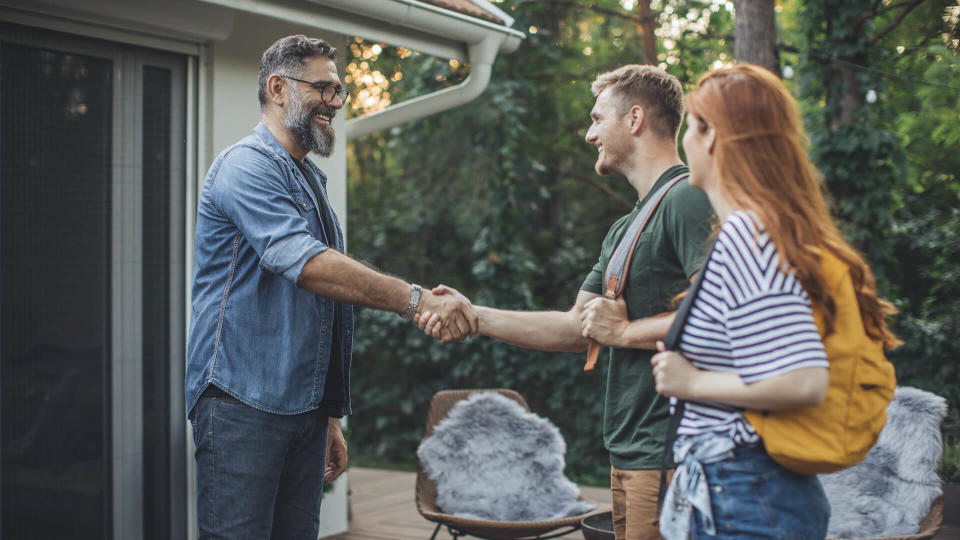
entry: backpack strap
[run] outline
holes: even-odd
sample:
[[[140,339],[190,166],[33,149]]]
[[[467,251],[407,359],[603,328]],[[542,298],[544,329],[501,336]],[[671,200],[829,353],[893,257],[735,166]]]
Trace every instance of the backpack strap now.
[[[667,470],[671,468],[672,460],[671,452],[673,445],[676,440],[677,432],[685,410],[685,402],[677,400],[674,411],[670,418],[665,439],[661,462],[657,507],[657,513],[658,519],[661,512],[665,496],[667,483]]]
[[[715,247],[715,242],[707,255],[702,266],[690,288],[678,308],[673,322],[664,340],[665,350],[678,350],[680,338],[683,329],[689,316],[691,308],[701,288],[705,273],[707,263]],[[671,454],[673,445],[677,437],[677,432],[685,410],[685,402],[678,399],[669,422],[664,442],[661,464],[657,509],[659,516],[665,496],[666,486],[666,472],[670,467],[672,460]]]
[[[621,295],[628,270],[639,238],[657,207],[672,187],[685,178],[689,177],[689,172],[678,176],[671,180],[663,186],[646,202],[621,239],[607,264],[604,275],[605,298],[614,299]],[[588,346],[587,359],[583,371],[592,371],[595,367],[599,356],[600,344],[591,339]]]

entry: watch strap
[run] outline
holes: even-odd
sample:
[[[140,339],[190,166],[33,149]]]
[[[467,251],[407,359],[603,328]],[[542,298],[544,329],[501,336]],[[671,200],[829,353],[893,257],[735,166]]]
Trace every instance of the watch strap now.
[[[417,284],[411,284],[411,288],[409,304],[404,311],[399,314],[404,320],[412,320],[416,314],[421,300],[422,292],[422,287]]]

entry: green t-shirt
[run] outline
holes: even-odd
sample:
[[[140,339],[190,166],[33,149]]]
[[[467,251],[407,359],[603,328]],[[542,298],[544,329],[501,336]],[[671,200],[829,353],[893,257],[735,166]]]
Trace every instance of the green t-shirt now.
[[[706,254],[705,243],[709,235],[713,212],[704,193],[693,187],[684,179],[671,189],[651,217],[637,243],[623,291],[630,320],[648,317],[672,310],[670,304],[672,298],[689,287],[689,279],[699,268]],[[623,469],[659,469],[669,413],[667,399],[656,393],[650,362],[653,350],[609,348],[609,365],[604,407],[603,434],[605,448],[609,451],[612,466]],[[639,201],[633,211],[616,222],[609,230],[603,242],[599,260],[583,282],[581,289],[596,294],[603,294],[603,277],[606,266],[618,243],[644,204],[665,183],[688,170],[686,166],[675,166],[663,173],[643,200]]]

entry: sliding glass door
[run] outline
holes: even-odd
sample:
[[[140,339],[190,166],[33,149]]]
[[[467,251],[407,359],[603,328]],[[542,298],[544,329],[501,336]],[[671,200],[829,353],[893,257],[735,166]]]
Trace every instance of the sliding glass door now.
[[[109,493],[111,314],[111,189],[113,110],[113,63],[107,59],[3,42],[0,46],[0,268],[2,376],[3,537],[62,537],[69,529],[86,538],[104,538],[109,520]]]
[[[0,506],[3,538],[180,538],[186,535],[182,378],[184,331],[184,233],[186,57],[11,25],[0,25],[0,320],[0,444],[2,448]]]

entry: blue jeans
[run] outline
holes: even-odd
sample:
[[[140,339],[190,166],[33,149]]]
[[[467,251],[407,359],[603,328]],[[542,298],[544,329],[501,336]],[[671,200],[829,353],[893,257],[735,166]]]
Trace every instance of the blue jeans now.
[[[711,505],[718,535],[710,536],[705,533],[701,514],[695,510],[691,524],[691,539],[747,539],[822,540],[826,535],[830,512],[829,503],[816,476],[795,474],[773,461],[761,447],[739,447],[732,459],[704,465],[704,470],[710,490]]]
[[[275,415],[251,407],[220,391],[205,392],[190,414],[196,448],[198,495],[198,520],[201,539],[316,539],[319,531],[319,515],[323,489],[328,417],[318,410],[296,415]]]

